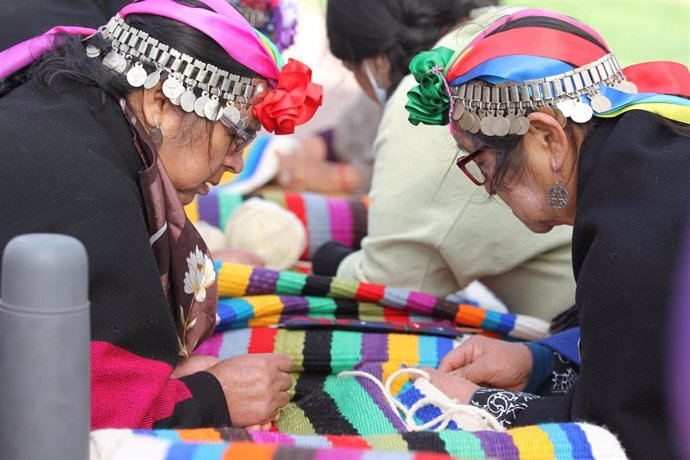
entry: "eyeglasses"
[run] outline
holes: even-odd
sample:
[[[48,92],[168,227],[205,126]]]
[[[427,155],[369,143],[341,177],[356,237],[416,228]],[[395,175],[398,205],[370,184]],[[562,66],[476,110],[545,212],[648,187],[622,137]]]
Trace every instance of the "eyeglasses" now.
[[[475,161],[481,154],[490,148],[486,146],[482,146],[466,156],[458,159],[455,163],[461,171],[475,184],[482,187],[487,181],[487,176],[481,167],[482,166]]]
[[[220,119],[220,123],[228,129],[233,137],[233,147],[235,152],[240,152],[256,138],[257,134],[256,132],[249,132],[237,126],[234,122],[224,115]]]

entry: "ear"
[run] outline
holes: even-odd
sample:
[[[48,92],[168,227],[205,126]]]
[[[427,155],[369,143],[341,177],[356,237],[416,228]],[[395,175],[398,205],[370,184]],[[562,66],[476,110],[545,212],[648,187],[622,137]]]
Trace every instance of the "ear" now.
[[[529,133],[537,143],[547,151],[551,157],[549,162],[554,172],[558,172],[563,168],[571,149],[566,132],[556,119],[545,113],[539,112],[532,112],[527,117],[530,123]]]
[[[162,92],[162,83],[159,82],[157,85],[150,89],[144,89],[142,95],[142,110],[144,121],[148,127],[160,126],[166,123],[164,120],[170,113],[173,108],[172,104]]]
[[[390,76],[391,63],[386,55],[379,55],[372,58],[373,65],[379,81],[382,86],[383,87],[388,90],[391,87]]]

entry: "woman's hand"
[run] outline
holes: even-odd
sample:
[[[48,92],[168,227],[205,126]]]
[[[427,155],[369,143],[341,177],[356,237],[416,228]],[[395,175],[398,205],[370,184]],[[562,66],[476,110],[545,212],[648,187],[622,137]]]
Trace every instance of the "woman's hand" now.
[[[532,369],[533,362],[530,350],[522,344],[512,343],[480,336],[474,336],[458,347],[447,354],[442,360],[438,369],[443,372],[451,373],[478,385],[482,386],[505,389],[511,391],[523,391],[527,385]]]
[[[224,360],[207,370],[219,380],[224,392],[233,426],[238,427],[247,427],[266,426],[272,421],[277,419],[279,409],[288,404],[289,400],[288,391],[293,384],[288,372],[292,365],[292,359],[285,354],[250,354]]]

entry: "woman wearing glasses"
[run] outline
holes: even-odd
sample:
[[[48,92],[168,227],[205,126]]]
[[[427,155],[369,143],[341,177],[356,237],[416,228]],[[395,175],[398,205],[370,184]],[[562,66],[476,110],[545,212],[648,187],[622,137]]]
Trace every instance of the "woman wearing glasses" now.
[[[535,344],[525,346],[476,337],[448,354],[434,375],[435,383],[451,396],[491,410],[507,427],[553,421],[582,420],[605,426],[618,435],[632,458],[672,458],[665,421],[663,375],[664,337],[667,330],[666,311],[674,278],[674,264],[688,214],[687,178],[690,167],[690,75],[685,65],[669,62],[642,63],[623,69],[597,32],[571,18],[540,10],[524,10],[498,20],[467,46],[458,50],[438,49],[418,55],[410,66],[419,84],[408,95],[407,107],[411,122],[451,126],[459,145],[471,153],[456,162],[469,181],[500,197],[530,230],[541,233],[563,224],[573,226],[573,266],[577,283],[575,321],[581,332],[566,331],[561,353],[554,354]],[[541,387],[556,397],[542,397],[531,394]]]
[[[345,256],[347,251],[330,242],[315,257],[315,270],[342,277],[423,291],[439,296],[448,296],[478,280],[490,289],[512,312],[532,315],[548,320],[574,304],[574,285],[570,257],[570,229],[561,228],[547,235],[535,235],[526,230],[503,203],[489,202],[485,192],[472,187],[453,173],[449,166],[458,154],[457,146],[443,127],[410,128],[404,108],[407,92],[415,83],[407,68],[415,53],[439,45],[453,46],[467,41],[496,15],[504,14],[489,8],[482,13],[478,7],[497,3],[485,0],[402,1],[398,0],[339,0],[328,3],[327,26],[331,51],[351,69],[363,90],[374,100],[386,105],[374,147],[375,157],[367,235],[360,250]],[[463,22],[470,24],[466,29],[455,30]]]
[[[4,78],[0,101],[1,136],[0,175],[4,193],[0,208],[6,222],[0,229],[0,248],[16,235],[35,232],[56,232],[72,235],[83,242],[89,255],[91,312],[92,428],[141,427],[249,426],[267,424],[288,401],[290,359],[283,355],[242,356],[220,362],[184,359],[212,332],[216,321],[217,293],[215,269],[203,242],[182,209],[197,194],[205,194],[226,170],[238,172],[244,167],[240,153],[262,127],[278,134],[291,133],[295,126],[308,121],[321,101],[321,88],[310,81],[311,71],[296,60],[284,64],[273,44],[255,31],[225,0],[143,0],[126,6],[99,30],[63,26],[0,53],[0,78]]]

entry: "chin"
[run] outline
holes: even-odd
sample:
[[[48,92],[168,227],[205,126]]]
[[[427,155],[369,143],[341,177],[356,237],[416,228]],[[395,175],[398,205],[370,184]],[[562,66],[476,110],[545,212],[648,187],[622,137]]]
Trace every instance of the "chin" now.
[[[532,232],[541,234],[550,232],[553,228],[553,225],[545,223],[538,222],[538,223],[533,222],[527,223],[523,222]]]

